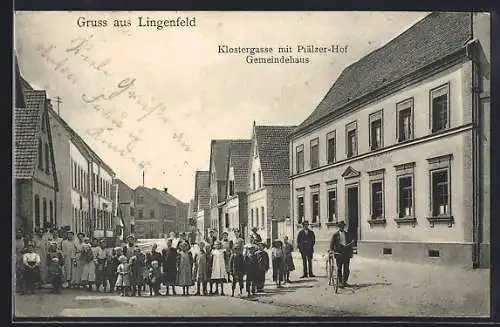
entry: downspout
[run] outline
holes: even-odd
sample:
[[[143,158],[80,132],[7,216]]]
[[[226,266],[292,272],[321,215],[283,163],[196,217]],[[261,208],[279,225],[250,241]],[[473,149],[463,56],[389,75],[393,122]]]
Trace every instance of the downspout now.
[[[295,229],[294,200],[294,179],[290,178],[290,212],[291,216],[290,218],[292,226],[292,245],[295,249],[296,244],[295,243]],[[289,166],[290,168],[289,173],[291,177],[293,173],[294,154],[293,149],[293,140],[290,140],[289,150],[290,155],[289,157],[290,159],[291,157]]]
[[[480,264],[481,225],[480,186],[480,149],[480,122],[479,99],[479,83],[477,55],[477,44],[476,40],[470,40],[467,45],[467,54],[471,61],[472,65],[472,148],[472,174],[473,181],[472,185],[473,197],[473,249],[472,258],[473,268],[478,268]]]

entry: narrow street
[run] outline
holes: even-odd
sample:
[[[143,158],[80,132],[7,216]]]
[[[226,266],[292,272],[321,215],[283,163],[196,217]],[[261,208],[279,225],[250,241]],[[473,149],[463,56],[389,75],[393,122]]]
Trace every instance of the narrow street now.
[[[298,316],[473,316],[488,316],[490,312],[489,293],[489,269],[462,269],[449,267],[422,265],[364,258],[357,256],[352,260],[352,267],[349,282],[352,286],[340,290],[336,295],[327,282],[323,256],[319,253],[313,262],[316,278],[300,279],[302,265],[297,252],[295,254],[296,269],[291,275],[292,283],[279,290],[273,284],[270,270],[266,282],[265,292],[248,299],[246,295],[230,297],[230,284],[225,284],[225,296],[212,296],[208,297],[190,296],[149,297],[149,290],[142,297],[121,297],[115,294],[70,290],[65,290],[62,295],[48,294],[49,290],[42,290],[37,295],[16,296],[15,309],[16,315],[20,317],[49,316],[84,316],[89,317],[120,316]],[[154,240],[161,249],[164,245],[161,240]],[[191,287],[191,294],[195,293],[195,288]]]

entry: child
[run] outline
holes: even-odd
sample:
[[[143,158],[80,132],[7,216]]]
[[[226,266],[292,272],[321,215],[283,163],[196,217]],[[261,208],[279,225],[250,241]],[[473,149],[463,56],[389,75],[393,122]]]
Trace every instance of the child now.
[[[169,287],[172,287],[172,294],[176,295],[175,287],[177,276],[177,251],[172,245],[173,242],[172,239],[167,239],[167,248],[162,250],[163,270],[164,275],[163,276],[163,282],[166,287],[166,291],[165,296],[169,295]]]
[[[127,257],[123,255],[122,254],[119,258],[120,264],[118,265],[117,272],[117,278],[115,286],[120,291],[120,295],[122,296],[126,296],[129,294],[130,288],[130,265],[129,265]]]
[[[145,279],[147,278],[146,271],[146,256],[142,252],[138,246],[134,250],[134,256],[131,257],[129,262],[131,266],[131,278],[132,296],[141,296],[141,292],[145,283]]]
[[[222,248],[225,252],[224,253],[225,263],[225,267],[227,275],[227,280],[230,284],[231,280],[231,268],[229,264],[231,254],[233,247],[233,241],[230,241],[228,237],[228,233],[223,231],[222,236],[222,241],[221,239]]]
[[[115,247],[112,251],[111,256],[108,260],[105,271],[106,279],[106,281],[109,282],[110,288],[110,293],[114,293],[117,276],[117,269],[120,263],[119,259],[122,254],[122,248],[120,247]]]
[[[49,246],[47,257],[48,278],[53,287],[52,292],[53,293],[59,294],[62,286],[63,276],[62,264],[64,263],[62,253],[58,249],[58,242],[52,241]]]
[[[256,290],[256,285],[258,268],[258,264],[256,254],[255,255],[256,247],[253,243],[246,246],[246,253],[244,257],[244,264],[246,276],[246,289],[248,296],[255,294]]]
[[[288,237],[286,235],[284,238],[283,252],[284,254],[284,263],[285,283],[290,283],[290,272],[295,270],[292,253],[293,251],[293,246],[289,241]]]
[[[212,251],[212,247],[208,242],[205,246],[206,258],[207,263],[206,268],[207,279],[210,286],[210,295],[213,295],[213,284],[211,280],[212,273],[213,259]]]
[[[106,292],[107,284],[107,279],[105,275],[105,271],[107,264],[108,255],[105,247],[106,245],[104,239],[99,242],[99,247],[93,248],[95,259],[96,269],[95,267],[96,275],[96,290],[100,292],[100,286],[103,285],[103,291]]]
[[[256,254],[258,264],[257,275],[256,287],[258,292],[262,292],[264,288],[266,272],[268,271],[269,267],[269,256],[265,249],[265,245],[263,242],[259,242],[258,245],[258,249],[255,254]]]
[[[233,250],[229,261],[230,263],[231,274],[233,278],[232,281],[232,297],[234,297],[235,288],[237,283],[239,283],[240,291],[240,296],[242,295],[243,289],[244,277],[245,269],[244,265],[243,248],[238,244]]]
[[[40,281],[40,270],[39,268],[41,261],[39,254],[35,253],[34,250],[35,244],[32,242],[30,242],[25,250],[22,258],[23,266],[23,283],[24,281],[23,290],[23,294],[34,294],[36,286],[36,283]]]
[[[153,260],[152,262],[151,260],[151,266],[149,269],[148,280],[148,284],[150,292],[150,295],[158,296],[160,295],[161,281],[161,271],[159,263],[157,260]]]
[[[226,281],[225,277],[226,273],[225,256],[225,251],[222,247],[222,244],[219,240],[214,243],[215,248],[212,252],[213,258],[211,280],[216,286],[216,294],[218,294],[219,284],[221,288],[220,296],[225,296],[223,286],[225,281]]]
[[[194,268],[194,276],[196,280],[197,284],[197,290],[195,295],[201,295],[200,290],[200,284],[202,287],[203,295],[208,295],[207,292],[208,273],[207,270],[207,254],[205,250],[205,244],[202,240],[198,245],[199,249],[195,255],[194,260],[195,267]]]
[[[273,277],[273,281],[276,282],[277,287],[280,288],[282,287],[281,283],[284,278],[284,258],[283,245],[280,240],[276,240],[273,242],[272,255],[272,261]]]
[[[177,261],[178,267],[178,275],[177,284],[182,287],[183,291],[183,295],[189,295],[189,287],[193,285],[192,271],[193,263],[193,259],[192,254],[188,251],[189,247],[187,241],[179,243],[180,250]]]
[[[84,243],[82,251],[80,258],[83,262],[82,274],[81,281],[84,288],[88,288],[89,291],[92,291],[92,286],[95,281],[95,269],[94,252],[90,243],[89,242],[89,237],[84,237]]]

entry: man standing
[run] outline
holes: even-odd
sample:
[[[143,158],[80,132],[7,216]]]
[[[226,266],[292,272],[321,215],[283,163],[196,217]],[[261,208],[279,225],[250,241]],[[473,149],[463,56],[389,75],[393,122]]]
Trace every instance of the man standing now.
[[[297,240],[297,245],[302,257],[303,267],[303,275],[299,278],[315,277],[312,270],[312,261],[314,249],[315,241],[315,235],[313,231],[309,229],[309,225],[308,221],[304,221],[302,225],[303,225],[303,229],[298,233]]]
[[[135,246],[135,240],[134,236],[130,235],[127,238],[127,245],[123,247],[123,253],[127,258],[129,261],[131,257],[134,256]]]
[[[67,235],[67,239],[62,241],[62,249],[64,261],[64,274],[68,289],[69,288],[76,285],[72,285],[72,280],[74,283],[76,271],[76,246],[74,240],[74,232],[68,230]]]
[[[338,273],[339,287],[343,288],[344,286],[348,286],[347,282],[349,277],[350,270],[349,269],[350,260],[353,255],[353,251],[352,247],[354,243],[351,239],[349,235],[345,230],[345,222],[341,220],[338,224],[339,230],[335,233],[333,235],[330,246],[330,251],[333,251],[335,254],[336,262],[338,269]]]
[[[207,239],[207,243],[213,248],[214,244],[217,239],[217,236],[216,238],[214,230],[210,230],[209,233],[209,235]]]
[[[251,230],[250,241],[251,244],[257,244],[261,242],[262,242],[262,238],[257,232],[257,227],[253,227]]]

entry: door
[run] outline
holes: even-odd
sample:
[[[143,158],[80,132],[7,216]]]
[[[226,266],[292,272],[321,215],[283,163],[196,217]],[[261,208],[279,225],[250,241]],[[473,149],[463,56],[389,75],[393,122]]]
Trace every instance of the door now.
[[[358,233],[359,215],[359,202],[358,185],[354,186],[349,186],[347,189],[347,226],[348,232],[351,238],[354,242],[354,245],[357,246]]]
[[[276,219],[272,219],[271,224],[272,234],[271,232],[272,236],[271,242],[277,239],[278,239],[278,234],[279,236],[278,229],[278,221]]]

